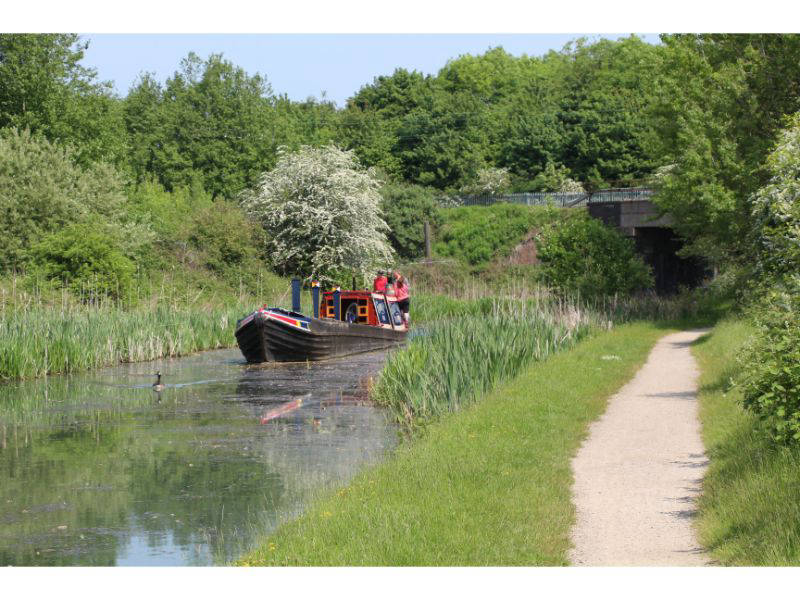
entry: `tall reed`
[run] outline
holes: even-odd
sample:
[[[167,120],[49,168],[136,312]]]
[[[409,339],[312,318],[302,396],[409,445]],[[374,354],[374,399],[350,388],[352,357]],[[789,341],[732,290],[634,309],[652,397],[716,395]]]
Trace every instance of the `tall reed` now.
[[[233,344],[233,330],[237,319],[253,307],[238,304],[230,307],[198,310],[190,308],[159,306],[152,310],[139,309],[128,311],[113,307],[105,308],[73,307],[62,312],[39,306],[0,315],[0,378],[7,379],[36,377],[53,373],[66,373],[91,369],[123,362],[136,362],[183,355],[202,350],[227,347]]]
[[[102,290],[90,287],[77,294],[68,292],[66,283],[36,281],[26,277],[0,280],[0,380],[33,378],[49,374],[77,372],[125,362],[137,362],[184,355],[199,351],[233,346],[235,322],[266,300],[283,304],[289,301],[289,282],[271,274],[263,292],[266,296],[254,297],[241,284],[238,295],[220,285],[221,296],[185,281],[180,282],[168,274],[151,282],[142,277],[124,299],[107,296]],[[310,300],[303,297],[304,303],[310,305]]]
[[[559,305],[545,306],[534,301],[490,301],[488,311],[485,300],[472,304],[473,312],[468,311],[455,318],[435,321],[426,327],[426,334],[414,338],[405,349],[391,354],[373,390],[374,400],[390,408],[399,422],[411,430],[431,418],[467,406],[498,383],[514,376],[530,362],[541,360],[563,348],[570,346],[583,337],[594,327],[601,326],[602,320],[566,302]]]

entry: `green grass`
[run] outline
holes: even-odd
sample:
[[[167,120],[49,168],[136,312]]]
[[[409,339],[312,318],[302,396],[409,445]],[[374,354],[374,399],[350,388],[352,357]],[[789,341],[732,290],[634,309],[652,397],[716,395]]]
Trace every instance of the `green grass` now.
[[[528,206],[506,203],[499,203],[488,206],[457,207],[442,209],[443,223],[435,235],[434,251],[437,256],[455,258],[477,269],[486,267],[491,260],[508,256],[515,245],[522,241],[528,232],[535,228],[567,218],[571,209],[565,209],[541,206]]]
[[[469,408],[445,416],[429,426],[425,435],[400,446],[384,463],[363,472],[346,487],[316,501],[299,519],[286,523],[238,563],[242,565],[564,565],[567,561],[569,532],[575,517],[570,494],[572,479],[570,460],[586,433],[588,424],[603,412],[608,397],[633,376],[655,342],[665,331],[649,323],[622,326],[595,336],[543,362],[531,366]],[[603,360],[612,354],[620,360]]]
[[[708,336],[700,339],[693,349],[701,368],[700,391],[700,413],[704,441],[710,460],[699,505],[698,531],[701,542],[718,562],[727,565],[800,565],[800,448],[789,449],[775,445],[761,428],[756,418],[739,407],[740,391],[730,386],[731,377],[737,373],[736,356],[753,329],[742,321],[727,320],[719,323]]]

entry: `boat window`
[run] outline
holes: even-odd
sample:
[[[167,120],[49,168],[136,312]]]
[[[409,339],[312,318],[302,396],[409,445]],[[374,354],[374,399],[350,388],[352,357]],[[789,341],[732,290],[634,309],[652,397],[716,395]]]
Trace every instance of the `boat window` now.
[[[402,313],[398,305],[398,303],[394,302],[389,302],[390,311],[395,325],[402,326],[404,322]]]
[[[383,299],[373,298],[378,318],[381,324],[390,324],[388,311],[387,310],[386,305]]]

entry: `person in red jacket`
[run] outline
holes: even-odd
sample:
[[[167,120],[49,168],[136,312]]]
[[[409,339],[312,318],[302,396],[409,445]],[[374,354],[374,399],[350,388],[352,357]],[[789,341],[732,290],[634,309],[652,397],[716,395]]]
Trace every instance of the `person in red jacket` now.
[[[383,270],[379,270],[376,277],[373,282],[373,292],[385,293],[388,280]]]
[[[395,291],[395,295],[398,301],[398,306],[402,312],[407,327],[409,323],[409,312],[410,304],[408,283],[404,276],[394,271]]]

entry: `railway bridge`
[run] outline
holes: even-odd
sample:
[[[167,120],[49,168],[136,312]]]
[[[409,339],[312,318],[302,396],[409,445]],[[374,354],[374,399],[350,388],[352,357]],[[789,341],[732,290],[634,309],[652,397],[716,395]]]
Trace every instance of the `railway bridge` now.
[[[599,220],[633,240],[637,251],[653,269],[656,292],[660,294],[676,293],[682,286],[693,287],[698,285],[707,274],[707,267],[695,258],[685,258],[677,255],[683,244],[673,229],[673,219],[667,214],[662,215],[652,201],[654,190],[640,187],[606,189],[593,192],[545,193],[525,193],[502,195],[467,196],[458,198],[459,203],[465,205],[486,205],[498,202],[509,202],[528,205],[551,205],[565,207],[586,207],[590,216]]]

